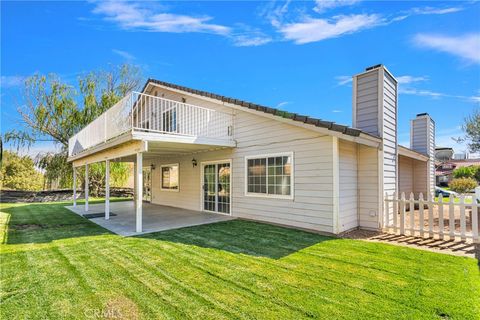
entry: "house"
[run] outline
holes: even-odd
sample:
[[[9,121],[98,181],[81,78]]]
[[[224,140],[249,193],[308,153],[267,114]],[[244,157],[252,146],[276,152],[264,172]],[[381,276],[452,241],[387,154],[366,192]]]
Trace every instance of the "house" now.
[[[428,114],[422,113],[411,121],[411,148],[398,145],[397,126],[397,112],[398,85],[395,77],[382,65],[376,65],[353,77],[353,123],[351,127],[302,115],[287,112],[248,102],[152,79],[148,80],[142,91],[127,96],[71,138],[69,142],[69,160],[77,170],[99,161],[106,161],[108,170],[110,161],[130,162],[135,164],[135,208],[130,214],[135,217],[134,229],[138,232],[143,231],[142,198],[152,203],[201,212],[213,212],[224,215],[302,228],[330,234],[337,234],[357,228],[377,230],[382,227],[384,211],[394,209],[384,205],[384,196],[400,192],[431,195],[434,189],[435,123]],[[116,219],[109,216],[109,201],[107,196],[105,219]],[[143,197],[145,188],[150,193]],[[85,192],[88,200],[88,183]],[[88,211],[88,201],[84,210]]]
[[[437,162],[435,171],[436,179],[436,184],[439,186],[448,186],[449,182],[453,177],[453,171],[458,168],[465,167],[476,166],[480,166],[480,159],[452,159],[442,162]]]

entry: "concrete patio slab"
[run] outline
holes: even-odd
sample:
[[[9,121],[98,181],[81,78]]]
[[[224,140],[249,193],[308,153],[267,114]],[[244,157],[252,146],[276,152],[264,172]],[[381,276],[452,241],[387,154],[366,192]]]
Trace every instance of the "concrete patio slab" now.
[[[147,203],[143,203],[143,232],[139,233],[135,232],[135,210],[133,201],[123,201],[119,202],[110,202],[110,212],[116,214],[116,216],[110,216],[109,221],[102,217],[90,219],[93,222],[119,235],[126,236],[131,236],[174,229],[231,220],[235,218],[225,215],[190,210],[173,207]],[[85,209],[84,205],[77,205],[77,207],[67,206],[66,208],[79,215],[98,213],[104,213],[104,203],[99,204],[90,204],[88,213]]]

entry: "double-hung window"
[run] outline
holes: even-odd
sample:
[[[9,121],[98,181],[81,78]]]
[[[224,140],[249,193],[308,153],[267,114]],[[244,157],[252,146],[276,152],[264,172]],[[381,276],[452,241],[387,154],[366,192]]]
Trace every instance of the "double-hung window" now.
[[[173,191],[178,191],[179,189],[179,165],[177,164],[171,164],[167,165],[162,165],[161,168],[161,188],[162,190]]]
[[[293,198],[293,153],[287,153],[285,154],[279,154],[263,156],[254,156],[246,158],[246,194],[249,195],[270,196],[280,198]]]

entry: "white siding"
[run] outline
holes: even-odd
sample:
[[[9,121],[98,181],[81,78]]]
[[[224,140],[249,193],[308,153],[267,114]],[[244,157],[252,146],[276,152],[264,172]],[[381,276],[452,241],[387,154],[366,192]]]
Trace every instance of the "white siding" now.
[[[411,149],[429,156],[429,162],[426,168],[425,178],[427,187],[425,191],[433,195],[435,184],[435,126],[434,122],[429,115],[425,114],[423,115],[419,115],[411,121]]]
[[[391,195],[398,190],[398,151],[397,128],[397,82],[383,66],[379,66],[354,77],[353,83],[354,87],[353,126],[382,138],[381,158],[378,160],[381,171],[381,176],[379,182],[381,185],[380,193],[382,197],[386,194]],[[378,214],[378,218],[381,218],[381,214]],[[393,207],[388,209],[393,210]]]
[[[373,70],[373,71],[360,75],[355,78],[356,84],[356,93],[354,105],[356,116],[354,127],[360,128],[364,131],[371,134],[379,135],[378,120],[378,101],[379,103],[378,94],[379,94],[378,85],[379,78],[378,76],[379,70]]]
[[[383,201],[378,197],[380,196],[379,183],[381,177],[379,177],[379,153],[377,149],[361,145],[358,145],[358,188],[359,226],[366,229],[377,229],[379,226],[379,218],[378,220],[379,210]]]
[[[413,191],[416,197],[420,193],[422,193],[425,199],[426,198],[428,197],[428,180],[429,182],[428,173],[428,168],[429,164],[428,162],[414,161],[413,172],[414,178],[414,182]]]
[[[348,141],[340,140],[339,147],[339,191],[340,189],[339,198],[339,231],[342,232],[352,229],[358,226],[358,208],[357,204],[358,198],[357,171],[358,162],[357,159],[357,144]]]
[[[383,72],[383,79],[384,83],[383,88],[383,154],[384,188],[383,193],[387,193],[390,195],[397,191],[397,155],[398,151],[397,130],[397,86],[395,81],[387,72]]]
[[[405,194],[407,198],[411,192],[414,192],[414,160],[410,158],[402,156],[399,156],[399,197],[402,192],[406,193]]]
[[[235,111],[234,137],[237,142],[237,148],[211,152],[198,153],[181,157],[160,158],[155,160],[156,168],[153,174],[153,202],[196,210],[200,210],[202,193],[200,183],[201,167],[199,162],[215,160],[232,159],[232,212],[233,216],[305,228],[332,233],[334,225],[333,220],[333,169],[332,154],[333,137],[326,135],[321,135],[315,132],[242,111]],[[251,156],[277,153],[294,152],[294,199],[278,199],[263,197],[245,196],[245,156]],[[180,192],[160,191],[160,164],[165,163],[180,163]],[[210,108],[233,111],[233,110],[216,103],[197,98],[186,97],[186,102]],[[175,98],[175,94],[167,90],[158,88],[153,90],[159,95],[163,92],[167,98],[171,99]],[[193,169],[191,161],[193,157],[197,160],[199,165]]]

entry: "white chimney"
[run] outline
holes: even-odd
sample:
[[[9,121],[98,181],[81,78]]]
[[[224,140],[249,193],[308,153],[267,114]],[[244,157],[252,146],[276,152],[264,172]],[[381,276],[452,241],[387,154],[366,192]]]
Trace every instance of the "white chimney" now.
[[[387,194],[390,196],[398,190],[398,150],[397,127],[397,111],[398,85],[397,81],[389,71],[382,65],[377,65],[372,67],[366,68],[365,72],[358,74],[353,77],[353,127],[360,129],[365,132],[382,138],[382,145],[379,151],[378,164],[382,173],[379,179],[381,197],[379,200],[383,205],[383,197]],[[393,207],[388,211],[393,210]]]
[[[397,188],[397,158],[398,152],[397,129],[397,91],[398,87],[396,79],[393,76],[383,65],[377,65],[372,67],[366,68],[366,71],[353,77],[353,127],[379,137],[383,139],[383,164],[385,192],[394,192]]]
[[[435,123],[428,113],[417,114],[416,118],[411,121],[410,148],[413,150],[428,156],[429,160],[427,165],[428,169],[427,176],[427,194],[433,195],[435,184]]]

